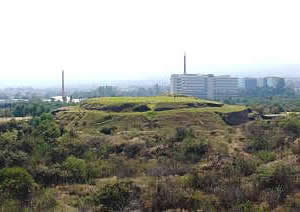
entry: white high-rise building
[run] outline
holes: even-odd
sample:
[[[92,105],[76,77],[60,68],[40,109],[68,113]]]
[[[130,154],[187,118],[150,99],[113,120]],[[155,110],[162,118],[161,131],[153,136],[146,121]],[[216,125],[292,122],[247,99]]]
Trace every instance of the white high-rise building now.
[[[171,94],[175,95],[179,95],[192,96],[206,99],[217,100],[221,100],[234,97],[238,97],[239,87],[239,79],[237,78],[231,77],[227,75],[225,76],[215,76],[211,74],[209,75],[187,74],[172,74],[171,77]]]

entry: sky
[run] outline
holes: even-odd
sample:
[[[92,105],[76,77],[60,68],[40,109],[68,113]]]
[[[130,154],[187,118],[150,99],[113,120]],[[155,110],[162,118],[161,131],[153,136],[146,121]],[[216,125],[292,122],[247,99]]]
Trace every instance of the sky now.
[[[300,76],[300,29],[299,25],[300,15],[299,11],[300,5],[300,0],[119,0],[0,0],[0,84],[33,85],[59,84],[62,69],[64,68],[67,82],[77,83],[105,81],[128,80],[153,80],[168,79],[171,73],[183,73],[183,55],[185,50],[187,57],[187,73],[206,73],[260,76],[274,74],[282,76]]]

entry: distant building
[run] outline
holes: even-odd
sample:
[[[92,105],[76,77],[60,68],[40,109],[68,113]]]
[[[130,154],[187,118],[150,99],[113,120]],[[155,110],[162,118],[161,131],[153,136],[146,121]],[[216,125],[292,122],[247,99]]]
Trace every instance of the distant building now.
[[[73,99],[72,97],[68,96],[62,97],[64,96],[53,96],[55,97],[51,97],[50,99],[44,101],[48,101],[51,102],[49,101],[59,102],[74,103],[80,103],[81,101],[81,99]]]
[[[254,89],[258,88],[257,87],[257,85],[258,83],[256,78],[245,78],[245,89],[249,90]]]
[[[280,77],[264,77],[266,78],[261,78],[257,79],[257,87],[264,88],[262,87],[267,88],[265,87],[272,88],[284,88],[286,83],[285,84],[285,79]]]
[[[266,82],[264,78],[258,78],[257,81],[257,87],[261,88],[266,87]]]
[[[256,78],[242,78],[240,79],[239,80],[239,86],[240,88],[248,90],[255,89],[258,87],[258,79]]]
[[[264,78],[266,87],[273,88],[284,88],[285,86],[285,79],[280,77],[266,77]]]
[[[239,82],[238,78],[231,77],[227,75],[225,76],[215,76],[211,74],[207,75],[189,74],[172,74],[171,77],[171,94],[175,95],[179,95],[192,96],[206,99],[217,100],[221,100],[233,97],[238,97]]]

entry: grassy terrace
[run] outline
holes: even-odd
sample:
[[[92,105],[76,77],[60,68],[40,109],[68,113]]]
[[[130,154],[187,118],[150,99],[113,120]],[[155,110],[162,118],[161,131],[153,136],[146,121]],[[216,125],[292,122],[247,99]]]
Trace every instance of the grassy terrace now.
[[[147,104],[168,103],[213,103],[218,104],[218,102],[206,100],[190,97],[178,97],[162,96],[158,96],[156,97],[109,97],[95,98],[89,99],[85,101],[87,104],[99,104],[108,105],[119,104],[130,103]]]
[[[215,112],[226,113],[240,111],[246,108],[243,106],[233,105],[229,105],[223,104],[219,102],[190,97],[176,97],[176,98],[168,96],[158,96],[156,97],[110,97],[94,98],[86,100],[82,103],[80,108],[74,109],[70,111],[74,111],[83,110],[99,114],[99,115],[108,113],[113,114],[120,114],[133,115],[137,113],[133,111],[122,111],[118,112],[110,111],[103,111],[100,109],[92,109],[95,108],[102,107],[119,105],[131,103],[141,105],[145,105],[151,109],[146,111],[139,112],[138,114],[158,113],[161,115],[168,114],[176,112]],[[163,111],[156,111],[154,110],[159,107],[169,107],[172,109]],[[200,105],[199,107],[187,106],[190,104],[196,104]]]
[[[225,105],[221,107],[213,107],[193,108],[180,109],[164,111],[155,112],[157,111],[139,112],[140,113],[132,112],[110,112],[94,110],[87,111],[89,110],[83,110],[78,107],[73,107],[72,110],[66,111],[67,112],[87,112],[96,114],[101,115],[107,115],[107,113],[111,114],[112,115],[132,115],[143,114],[148,115],[160,113],[158,114],[163,115],[167,115],[171,113],[186,112],[192,113],[203,112],[214,112],[227,113],[241,111],[246,109],[246,107],[245,106],[235,105]]]

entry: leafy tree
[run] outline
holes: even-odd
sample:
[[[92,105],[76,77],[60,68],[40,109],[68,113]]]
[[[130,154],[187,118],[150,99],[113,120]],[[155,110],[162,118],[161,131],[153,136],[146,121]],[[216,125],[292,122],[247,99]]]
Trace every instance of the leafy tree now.
[[[35,185],[35,183],[32,177],[26,170],[22,168],[17,167],[15,168],[6,168],[1,170],[0,173],[0,191],[5,193],[14,198],[20,199],[21,200],[25,200],[33,190]]]
[[[130,202],[134,199],[138,198],[139,189],[130,182],[117,182],[117,183],[105,185],[99,192],[94,195],[94,202],[98,205],[102,205],[106,208],[110,210],[117,211],[122,211],[127,207],[129,206]]]
[[[88,176],[88,172],[86,163],[83,159],[79,159],[73,156],[69,156],[64,163],[64,166],[67,172],[68,176],[68,177],[71,181],[78,182],[84,182],[87,180]]]
[[[46,141],[50,141],[54,140],[60,136],[60,130],[58,126],[53,118],[50,114],[44,114],[39,118],[34,119],[32,123],[36,126],[35,131],[35,135],[40,136],[42,136]]]

